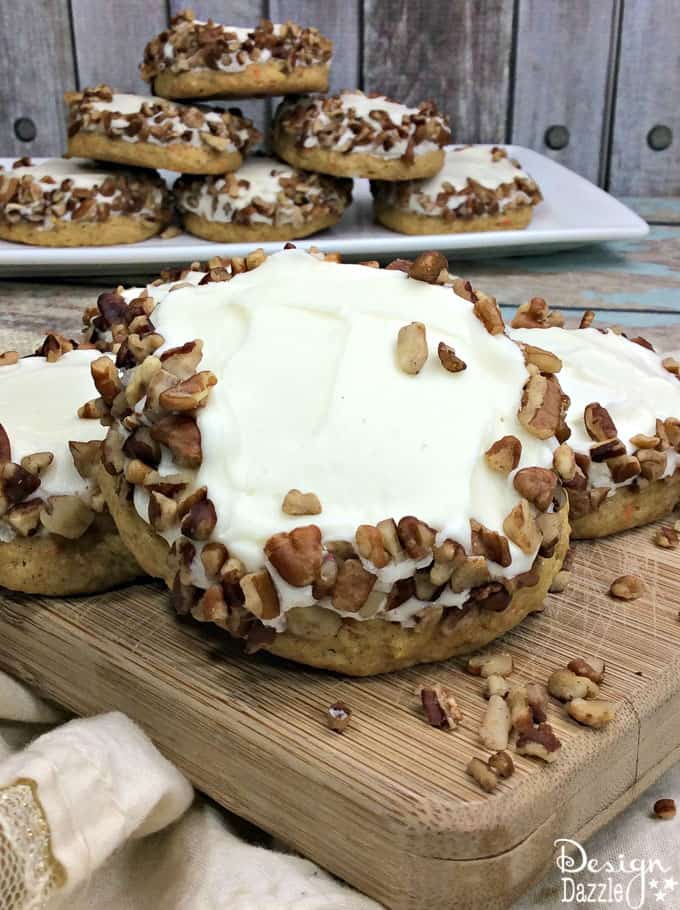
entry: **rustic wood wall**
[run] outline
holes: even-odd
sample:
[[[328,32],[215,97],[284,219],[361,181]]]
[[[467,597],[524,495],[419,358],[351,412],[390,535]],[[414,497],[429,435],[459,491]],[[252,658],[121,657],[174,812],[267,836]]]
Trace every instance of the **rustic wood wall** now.
[[[197,14],[233,24],[254,24],[263,15],[279,21],[289,18],[319,27],[336,42],[331,88],[357,87],[384,92],[411,103],[431,96],[451,115],[455,141],[512,142],[537,149],[619,194],[680,194],[680,55],[680,6],[678,0],[196,0],[193,5]],[[0,1],[0,113],[4,126],[2,154],[58,154],[65,144],[61,92],[105,81],[127,91],[145,91],[137,70],[145,42],[191,0],[24,0],[19,7]],[[244,109],[262,128],[268,122],[272,101],[243,102]]]

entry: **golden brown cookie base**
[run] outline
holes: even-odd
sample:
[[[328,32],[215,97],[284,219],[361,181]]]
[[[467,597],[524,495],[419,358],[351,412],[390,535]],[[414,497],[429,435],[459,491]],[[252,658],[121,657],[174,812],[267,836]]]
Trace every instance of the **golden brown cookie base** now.
[[[433,608],[431,621],[426,620],[411,629],[383,620],[344,620],[336,635],[315,639],[296,636],[289,631],[279,634],[265,647],[273,654],[308,665],[356,676],[366,676],[397,670],[419,663],[445,660],[450,657],[471,652],[485,645],[521,622],[529,613],[541,610],[550,585],[561,566],[569,545],[568,511],[565,503],[561,513],[561,535],[552,558],[538,560],[539,580],[536,585],[519,589],[513,596],[509,605],[503,612],[494,612],[474,607],[451,626],[439,616],[439,611]],[[140,562],[149,574],[163,578],[170,584],[172,571],[168,564],[168,545],[139,516],[130,501],[118,497],[114,478],[99,469],[98,481],[123,539],[132,551],[139,554]]]
[[[614,495],[605,500],[598,509],[581,517],[572,519],[572,536],[576,539],[587,539],[603,537],[648,524],[671,513],[680,501],[680,470],[669,478],[653,482],[643,490],[636,490],[630,487],[619,488]]]
[[[159,145],[138,141],[131,142],[121,139],[112,139],[101,133],[82,131],[70,137],[68,141],[68,152],[70,156],[91,158],[97,160],[132,166],[197,174],[221,174],[237,170],[244,161],[239,151],[218,151],[207,146],[197,147],[181,142]]]
[[[533,209],[532,205],[526,205],[493,215],[482,215],[465,218],[448,219],[441,217],[409,212],[393,207],[384,205],[374,200],[374,215],[377,222],[398,233],[414,235],[437,234],[451,234],[496,231],[501,230],[517,230],[526,228],[532,219]]]
[[[50,534],[27,538],[16,538],[12,541],[0,544],[0,586],[24,593],[51,596],[63,596],[101,592],[129,582],[144,575],[140,567],[124,545],[109,515],[98,515],[88,531],[77,540],[69,540]]]
[[[24,222],[13,224],[0,223],[0,239],[23,244],[51,247],[74,247],[101,246],[141,242],[160,233],[171,220],[170,210],[151,220],[137,215],[125,215],[111,216],[103,222],[69,221],[56,222],[48,229],[41,229],[32,223]]]
[[[305,237],[323,230],[336,224],[342,217],[338,214],[331,214],[308,221],[304,224],[295,226],[291,224],[274,225],[261,223],[246,225],[223,222],[212,221],[194,213],[181,213],[181,218],[184,229],[189,233],[207,240],[218,242],[249,242],[286,241]]]
[[[278,156],[291,165],[306,170],[329,174],[340,177],[360,177],[384,180],[407,180],[424,178],[433,176],[440,171],[444,163],[444,152],[440,149],[417,155],[412,163],[408,164],[401,159],[386,159],[370,154],[354,152],[345,153],[317,148],[303,149],[298,147],[293,138],[275,127],[272,138],[273,149]]]
[[[170,72],[163,72],[153,79],[153,94],[167,99],[248,97],[323,92],[328,90],[329,63],[305,67],[298,67],[286,74],[280,61],[269,61],[263,64],[254,63],[239,72],[229,73],[206,69],[174,74]]]

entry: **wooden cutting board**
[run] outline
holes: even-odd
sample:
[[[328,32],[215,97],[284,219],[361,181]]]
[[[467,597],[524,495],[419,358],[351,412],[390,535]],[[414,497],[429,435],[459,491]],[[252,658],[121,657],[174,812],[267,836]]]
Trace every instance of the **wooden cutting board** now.
[[[491,795],[484,794],[464,772],[471,755],[484,755],[476,737],[484,707],[480,680],[463,673],[460,662],[426,666],[372,679],[357,680],[306,669],[265,656],[246,658],[221,633],[171,616],[163,590],[151,583],[91,598],[52,600],[0,593],[0,665],[81,715],[117,708],[135,719],[196,786],[239,815],[251,820],[393,910],[506,909],[550,865],[555,837],[585,839],[630,802],[680,756],[680,552],[656,548],[649,528],[601,542],[577,545],[573,584],[564,594],[550,596],[544,613],[530,618],[499,644],[515,656],[514,682],[541,680],[575,656],[600,656],[608,663],[603,695],[619,703],[615,721],[602,732],[578,727],[555,702],[548,717],[564,743],[559,760],[551,766],[517,756],[517,772]],[[453,687],[465,715],[461,726],[451,733],[426,725],[414,693],[418,685],[437,682]],[[607,597],[612,578],[625,573],[640,574],[648,589],[644,598],[627,604]],[[350,729],[340,736],[324,727],[324,708],[342,698],[354,711]]]

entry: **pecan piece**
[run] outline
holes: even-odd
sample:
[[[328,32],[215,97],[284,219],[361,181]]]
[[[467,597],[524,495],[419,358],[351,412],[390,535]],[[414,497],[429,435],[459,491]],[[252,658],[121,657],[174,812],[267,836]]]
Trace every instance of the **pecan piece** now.
[[[507,537],[521,549],[524,553],[528,554],[537,551],[542,541],[542,537],[530,505],[526,499],[522,499],[505,518],[503,524],[503,530]]]
[[[513,478],[513,485],[516,491],[542,512],[546,512],[553,500],[557,483],[557,478],[553,470],[537,467],[522,468]]]
[[[8,461],[0,467],[0,515],[5,513],[8,508],[28,498],[40,485],[40,478],[27,471],[19,465]]]
[[[282,503],[282,511],[287,514],[292,515],[312,515],[319,514],[323,511],[318,497],[313,493],[303,493],[299,490],[294,488],[288,491]]]
[[[537,726],[521,731],[517,740],[516,749],[519,754],[539,758],[548,763],[554,762],[558,756],[561,744],[549,723],[542,723]]]
[[[579,329],[589,328],[592,324],[595,318],[595,312],[592,310],[586,310],[582,315],[579,325]]]
[[[434,251],[420,253],[413,262],[409,264],[408,273],[409,277],[414,279],[432,284],[436,283],[439,276],[442,271],[448,274],[448,262],[446,258],[441,252]]]
[[[0,426],[0,465],[4,464],[11,461],[11,446],[8,435],[1,423]]]
[[[54,460],[54,455],[50,452],[39,452],[24,456],[21,460],[21,465],[26,471],[39,476],[51,465]]]
[[[612,438],[607,440],[600,442],[590,448],[590,457],[593,462],[600,463],[626,455],[626,449],[624,444],[617,438]]]
[[[428,351],[425,325],[420,322],[413,322],[400,328],[398,335],[396,353],[398,366],[406,374],[415,375],[420,372],[428,357]]]
[[[518,419],[528,432],[540,439],[547,439],[556,434],[562,422],[562,393],[558,382],[553,375],[544,376],[538,373],[531,376],[524,387]]]
[[[162,533],[174,525],[177,520],[177,503],[171,498],[157,491],[152,490],[149,494],[148,513],[149,522],[155,530]]]
[[[76,469],[80,476],[85,479],[91,478],[94,469],[100,461],[102,452],[102,443],[97,440],[88,442],[68,441],[69,449]]]
[[[519,306],[511,323],[512,328],[547,328],[552,326],[556,326],[560,327],[564,325],[564,318],[558,311],[550,311],[545,299],[538,297],[533,297],[530,301]]]
[[[514,764],[511,756],[506,750],[498,751],[488,759],[488,767],[499,777],[503,779],[509,778],[514,772]]]
[[[430,687],[422,687],[419,691],[422,704],[428,723],[432,726],[445,729],[453,729],[458,726],[463,716],[452,691],[447,688],[437,684]]]
[[[575,477],[577,468],[575,456],[571,447],[565,443],[563,443],[556,448],[553,454],[553,467],[555,471],[562,480],[566,482],[572,481]]]
[[[240,586],[244,596],[244,605],[246,609],[260,619],[272,619],[278,616],[280,610],[278,596],[276,589],[269,574],[265,569],[254,573],[246,574],[240,581]]]
[[[191,609],[191,614],[198,622],[215,622],[227,620],[228,615],[228,608],[224,597],[224,593],[221,585],[211,585],[204,593],[197,602]]]
[[[430,580],[434,586],[439,586],[445,584],[450,580],[453,573],[458,566],[462,565],[466,557],[464,548],[458,543],[450,539],[446,539],[441,545],[433,547],[433,556],[434,560],[430,572]]]
[[[511,724],[510,711],[506,702],[500,695],[490,695],[482,724],[479,731],[479,737],[484,746],[492,751],[503,750],[507,748]]]
[[[146,427],[142,426],[137,428],[134,432],[129,435],[123,446],[124,453],[130,458],[137,459],[150,466],[155,468],[159,465],[161,458],[161,450],[160,445],[157,440],[153,439],[150,430]]]
[[[170,450],[177,465],[188,468],[198,468],[202,462],[201,434],[195,419],[185,415],[170,415],[160,419],[151,428],[151,435],[153,439],[167,446]]]
[[[110,408],[116,397],[122,389],[118,371],[113,361],[107,356],[103,356],[91,362],[90,369],[94,384],[99,394],[106,405]]]
[[[661,479],[666,471],[667,459],[665,452],[648,449],[644,449],[637,452],[637,458],[640,464],[640,469],[642,477],[649,481],[655,481]]]
[[[378,568],[382,568],[388,564],[390,560],[390,556],[384,546],[382,535],[377,527],[369,525],[362,525],[357,528],[355,539],[357,552],[363,557],[374,564]]]
[[[645,593],[645,585],[640,577],[632,575],[623,575],[614,580],[611,585],[609,591],[610,595],[618,599],[629,601],[637,599]]]
[[[400,519],[397,528],[398,537],[404,549],[409,557],[416,560],[422,559],[431,549],[434,544],[436,535],[434,530],[424,523],[413,516],[405,516]]]
[[[605,664],[603,660],[595,658],[589,658],[587,661],[582,658],[574,658],[568,663],[567,668],[578,676],[587,677],[598,685],[604,680]]]
[[[475,757],[469,761],[466,769],[467,773],[478,783],[481,788],[487,792],[493,792],[498,784],[498,776],[482,759]]]
[[[658,547],[668,549],[676,549],[680,542],[680,538],[676,530],[669,526],[662,526],[656,530],[653,538],[654,542]]]
[[[595,402],[587,405],[584,410],[584,422],[586,430],[592,439],[598,442],[603,442],[617,437],[617,429],[608,411],[598,403]]]
[[[217,517],[214,505],[210,499],[205,498],[193,504],[183,519],[181,525],[182,534],[194,540],[207,540],[212,533],[217,523]]]
[[[512,435],[507,435],[502,437],[491,445],[489,449],[485,452],[485,459],[488,466],[493,470],[505,475],[516,469],[520,461],[522,448],[520,440]]]
[[[333,607],[340,612],[356,612],[363,606],[372,590],[377,577],[364,569],[359,560],[355,559],[347,559],[340,566],[332,598]]]
[[[498,652],[494,654],[483,653],[471,656],[467,662],[467,670],[471,675],[480,676],[487,678],[493,675],[507,676],[513,671],[513,663],[512,656],[506,652]]]
[[[467,364],[455,354],[455,350],[444,342],[440,342],[438,346],[438,357],[443,367],[449,372],[455,373],[463,371],[467,368]]]
[[[512,561],[507,538],[500,534],[489,529],[472,518],[470,522],[471,532],[471,544],[472,554],[476,556],[482,556],[504,567],[509,566]]]
[[[560,358],[551,352],[535,346],[527,344],[521,344],[520,346],[524,355],[525,363],[530,364],[536,367],[540,373],[558,373],[562,368],[562,362]]]
[[[607,700],[601,699],[592,699],[574,698],[567,706],[567,711],[570,716],[579,723],[586,726],[597,729],[604,727],[614,719],[615,713],[615,707],[613,703]]]
[[[663,820],[670,820],[674,818],[676,814],[676,806],[675,801],[671,798],[661,798],[654,803],[653,812],[656,817]]]
[[[342,733],[350,724],[352,713],[350,708],[343,701],[337,701],[327,708],[327,724],[329,728],[335,732]]]
[[[159,406],[166,411],[181,412],[194,411],[206,405],[210,390],[217,382],[217,378],[211,371],[202,371],[160,392],[158,399]]]
[[[575,698],[597,698],[599,694],[599,686],[588,676],[579,676],[570,669],[558,669],[551,674],[548,680],[548,690],[551,695],[563,702],[568,702]]]
[[[473,311],[475,315],[482,323],[488,332],[492,335],[502,334],[505,329],[505,324],[500,310],[494,297],[488,295],[476,290],[473,302]]]
[[[510,690],[507,696],[507,702],[510,715],[511,724],[514,729],[520,731],[531,728],[534,722],[533,712],[529,703],[527,688],[524,686],[513,686]]]
[[[104,468],[109,474],[113,476],[122,473],[125,463],[123,448],[124,441],[122,436],[115,427],[110,427],[103,442],[101,452],[101,461]]]
[[[308,525],[291,531],[275,534],[267,540],[264,549],[266,556],[283,579],[293,586],[300,587],[312,584],[321,566],[322,558],[321,532],[317,525]]]
[[[641,474],[641,468],[639,460],[635,456],[625,454],[607,460],[607,465],[611,473],[612,478],[615,483],[623,483],[636,477]]]
[[[202,358],[203,350],[203,342],[199,340],[193,340],[181,346],[168,349],[160,355],[160,361],[162,368],[181,380],[187,379],[194,374]]]

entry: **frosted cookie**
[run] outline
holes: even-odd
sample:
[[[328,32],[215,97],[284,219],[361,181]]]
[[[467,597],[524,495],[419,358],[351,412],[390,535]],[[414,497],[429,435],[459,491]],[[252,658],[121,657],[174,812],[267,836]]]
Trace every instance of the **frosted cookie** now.
[[[149,313],[156,347],[120,378],[112,412],[117,414],[104,445],[100,483],[122,536],[150,573],[167,580],[177,611],[217,624],[257,648],[309,664],[358,675],[379,673],[476,649],[538,609],[568,547],[566,500],[552,467],[552,438],[562,419],[558,379],[527,366],[521,349],[507,337],[496,301],[449,277],[445,257],[431,252],[387,270],[347,264],[292,248],[267,258],[261,251],[245,259],[246,270],[225,270],[222,280],[174,287]],[[125,325],[123,296],[118,294],[120,327]]]
[[[342,177],[366,177],[384,180],[404,180],[431,177],[440,170],[444,162],[443,147],[451,140],[446,116],[440,115],[433,102],[423,102],[416,108],[411,108],[380,95],[368,95],[356,90],[329,97],[308,97],[285,99],[276,111],[272,140],[274,150],[279,157],[296,167]]]
[[[519,162],[509,158],[504,148],[481,146],[448,147],[442,170],[435,176],[425,180],[401,182],[372,181],[371,188],[374,198],[374,211],[376,220],[390,229],[406,234],[437,234],[520,229],[526,227],[531,220],[534,207],[542,198],[539,188],[533,179],[521,169]]]
[[[106,84],[95,88],[65,95],[69,106],[68,149],[69,155],[80,155],[104,161],[197,174],[220,174],[238,169],[249,147],[261,138],[251,121],[241,116],[239,111],[228,111],[176,104],[161,98],[113,92]]]
[[[163,180],[155,172],[109,167],[83,159],[52,159],[34,165],[28,157],[15,161],[11,170],[0,170],[0,239],[28,244],[57,247],[95,246],[138,242],[158,234],[169,223],[172,213],[170,195]]]
[[[218,177],[181,177],[175,184],[173,190],[184,228],[190,233],[211,241],[228,242],[288,240],[307,236],[336,224],[351,201],[352,181],[298,170],[270,158],[253,158],[247,160],[237,172]]]
[[[98,420],[78,417],[79,406],[92,394],[91,366],[100,353],[88,349],[73,350],[73,344],[58,336],[49,335],[37,356],[22,358],[10,351],[0,356],[0,586],[27,593],[59,596],[104,591],[144,574],[124,546],[108,513],[93,474],[106,430]]]
[[[197,20],[191,10],[185,10],[174,17],[169,27],[147,44],[140,70],[143,79],[151,84],[158,95],[171,99],[196,98],[244,97],[290,94],[313,91],[327,91],[329,70],[333,43],[316,29],[302,27],[291,22],[276,25],[266,19],[253,29],[223,25],[214,22]]]
[[[680,500],[680,397],[679,366],[674,360],[661,358],[643,338],[629,339],[616,332],[591,328],[569,330],[556,327],[541,329],[515,329],[510,334],[517,341],[551,351],[561,361],[560,384],[569,401],[566,417],[566,430],[556,441],[562,443],[554,455],[555,469],[561,476],[569,497],[572,535],[577,538],[601,537],[648,523],[671,512]]]

